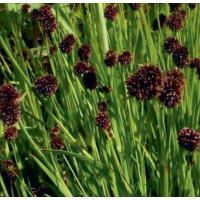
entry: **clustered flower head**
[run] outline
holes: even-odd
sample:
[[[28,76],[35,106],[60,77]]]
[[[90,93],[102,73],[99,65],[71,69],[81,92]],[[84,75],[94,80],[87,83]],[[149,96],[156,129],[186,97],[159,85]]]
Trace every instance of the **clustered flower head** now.
[[[80,76],[88,69],[88,65],[84,62],[83,61],[79,61],[75,64],[74,68],[74,72],[76,76]]]
[[[50,33],[55,31],[57,30],[57,26],[56,19],[53,15],[52,11],[50,6],[46,5],[42,5],[39,9],[40,10],[36,9],[33,9],[31,13],[31,15],[32,19],[37,20],[41,25],[45,31]]]
[[[142,4],[143,3],[129,3],[130,7],[131,5],[132,10],[137,11],[141,8]]]
[[[180,49],[181,45],[178,39],[174,37],[168,37],[164,42],[164,47],[165,51],[169,54],[173,54],[173,52],[178,51],[176,50]]]
[[[183,72],[179,70],[170,70],[172,71],[168,71],[164,79],[164,87],[159,97],[161,104],[167,106],[165,107],[173,108],[179,106],[181,102],[183,97],[183,93],[185,86],[185,81]]]
[[[57,136],[59,134],[61,130],[59,125],[56,125],[51,131],[51,135],[53,136]]]
[[[114,3],[112,3],[106,7],[104,11],[104,15],[107,19],[112,20],[116,20],[119,9],[118,11],[118,7],[116,7]]]
[[[118,61],[118,58],[115,52],[111,50],[106,53],[106,58],[105,56],[104,62],[107,67],[112,67],[116,65]]]
[[[197,130],[186,127],[185,127],[181,129],[178,136],[178,141],[179,145],[187,150],[187,151],[194,152],[199,150],[200,135],[198,131]]]
[[[91,46],[86,44],[84,44],[80,46],[78,50],[78,55],[81,61],[85,61],[86,63],[90,63],[89,62],[92,52]]]
[[[28,13],[29,11],[30,5],[25,3],[25,4],[22,5],[21,8],[24,13]]]
[[[192,11],[196,6],[196,3],[189,3],[189,7]]]
[[[15,166],[12,160],[4,160],[2,163],[2,169],[7,172],[9,178],[11,179],[15,179],[17,176],[17,174],[19,171]]]
[[[67,54],[71,52],[74,48],[74,44],[76,40],[75,36],[72,34],[67,34],[64,39],[63,39],[59,45],[59,47],[62,52]]]
[[[106,94],[111,92],[111,88],[108,86],[104,86],[100,88],[99,87],[99,91],[102,93],[106,93]]]
[[[122,65],[127,65],[131,62],[133,58],[131,52],[127,51],[125,51],[119,55],[118,60]]]
[[[173,52],[172,57],[173,55],[174,64],[175,62],[176,66],[182,68],[188,65],[189,65],[190,61],[190,54],[187,47],[183,46]]]
[[[110,131],[111,129],[110,123],[110,119],[108,115],[106,115],[108,114],[104,112],[100,112],[96,118],[96,125],[102,129],[102,130],[106,131]]]
[[[166,19],[167,19],[166,15],[162,14],[159,15],[159,20],[157,19],[154,20],[153,23],[152,27],[154,31],[159,30],[159,25],[160,23],[160,28],[164,28],[164,27],[166,23]]]
[[[34,85],[36,90],[40,95],[49,96],[50,96],[56,93],[58,86],[58,82],[55,76],[51,74],[48,74],[48,75],[40,77],[35,80]]]
[[[8,85],[6,84],[2,86],[0,90],[0,117],[4,124],[8,126],[12,126],[13,125],[19,121],[21,112],[20,111],[20,106],[18,105],[19,97],[20,99],[20,94],[16,87],[13,85]]]
[[[93,67],[89,67],[86,71],[83,76],[83,83],[86,89],[92,90],[96,89],[96,88],[98,85],[96,73],[95,69]]]
[[[185,15],[184,17],[183,13],[178,12],[174,12],[170,14],[167,18],[166,22],[166,26],[170,29],[174,31],[180,30],[184,27],[183,26]]]
[[[50,54],[54,56],[56,54],[57,48],[56,46],[50,46],[49,50]]]
[[[22,54],[25,61],[28,60],[28,56],[29,58],[27,51],[26,50],[22,50]]]
[[[98,104],[98,108],[99,112],[106,112],[108,108],[108,107],[107,103],[103,101],[104,102],[99,102]]]
[[[4,138],[9,141],[13,141],[18,135],[19,130],[14,126],[10,126],[12,127],[8,127],[4,132]]]
[[[148,65],[142,65],[136,73],[132,73],[128,78],[129,79],[125,82],[128,92],[128,93],[130,96],[134,96],[139,100],[144,100],[159,96],[163,89],[164,85],[163,71],[158,67],[152,64]]]
[[[196,58],[194,59],[192,59],[190,63],[190,68],[193,69],[195,68],[200,69],[200,59]]]
[[[169,3],[170,11],[171,12],[175,12],[181,10],[181,9],[183,5],[183,3]]]
[[[61,140],[59,136],[58,136],[60,132],[60,128],[57,124],[51,131],[51,137],[52,135],[51,143],[51,147],[54,149],[60,150],[64,149],[64,144]]]

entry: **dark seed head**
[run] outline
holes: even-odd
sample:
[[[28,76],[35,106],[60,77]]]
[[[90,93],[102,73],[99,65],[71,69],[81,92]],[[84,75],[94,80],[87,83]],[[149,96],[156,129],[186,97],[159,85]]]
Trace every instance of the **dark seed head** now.
[[[128,93],[130,96],[134,96],[139,100],[144,100],[159,96],[162,90],[163,90],[164,84],[163,71],[158,67],[154,65],[150,64],[151,65],[145,65],[139,68],[139,70],[135,73],[131,74],[125,84],[126,84],[128,92]]]
[[[42,21],[41,20],[41,24],[44,30],[45,31],[49,33],[55,32],[57,29],[57,24],[56,20],[54,16],[49,16],[49,17]]]
[[[184,19],[188,16],[187,15],[186,11],[182,9],[182,10],[179,11],[179,12],[183,19]]]
[[[108,108],[108,107],[107,103],[103,101],[103,102],[98,103],[98,110],[101,112],[106,112]]]
[[[192,11],[196,6],[196,3],[189,3],[189,6]]]
[[[80,61],[76,63],[74,67],[74,72],[76,76],[80,76],[88,69],[88,65],[84,62],[82,61]]]
[[[6,140],[13,141],[18,135],[19,130],[15,127],[14,126],[10,126],[12,127],[9,127],[5,130],[4,135],[4,137]]]
[[[89,69],[84,73],[83,78],[83,83],[86,88],[87,89],[92,90],[96,89],[96,88],[98,85],[96,73],[94,68],[90,67],[91,68],[87,68]]]
[[[159,22],[160,24],[160,28],[164,28],[166,21],[167,17],[163,14],[160,14],[159,16],[159,20],[157,19],[154,20],[153,23],[152,27],[154,31],[159,30]]]
[[[57,48],[56,46],[50,46],[49,50],[50,54],[54,56],[56,54]]]
[[[60,150],[64,149],[64,145],[60,138],[57,136],[53,136],[51,142],[51,147],[54,149]]]
[[[31,12],[31,16],[33,20],[37,20],[37,22],[40,16],[40,13],[38,9],[33,9]]]
[[[20,171],[16,168],[13,168],[8,171],[8,175],[10,179],[16,179],[17,177],[17,173]]]
[[[2,163],[2,168],[4,171],[8,171],[10,167],[12,167],[14,164],[12,160],[4,160]]]
[[[164,42],[164,47],[165,51],[169,54],[173,54],[173,52],[181,48],[181,45],[177,38],[173,37],[171,37],[167,38]]]
[[[173,59],[176,66],[182,68],[187,66],[190,62],[190,55],[187,47],[183,46],[173,52]]]
[[[112,66],[116,65],[117,61],[118,63],[118,58],[115,52],[111,50],[107,52],[106,55],[104,62],[107,67],[114,67]]]
[[[131,52],[127,51],[124,51],[123,53],[119,55],[118,60],[122,65],[128,65],[132,60],[133,59],[132,56]]]
[[[180,130],[178,138],[178,142],[180,146],[186,149],[187,151],[194,152],[199,150],[200,135],[198,131],[197,130],[186,127],[184,127],[184,128]]]
[[[100,127],[102,130],[106,130],[109,131],[111,129],[110,124],[110,119],[106,113],[99,113],[97,117],[96,118],[96,125]]]
[[[80,59],[80,60],[84,61],[88,63],[90,59],[92,53],[92,49],[91,49],[90,45],[84,44],[80,46],[78,50],[78,55]]]
[[[197,68],[200,69],[200,59],[196,58],[192,60],[191,59],[190,66],[191,69]]]
[[[183,28],[183,22],[184,18],[180,12],[176,12],[171,14],[167,17],[166,24],[166,26],[170,29],[175,31],[180,30]]]
[[[184,3],[169,3],[170,8],[170,12],[174,12],[178,11],[182,8],[183,4]]]
[[[26,50],[22,50],[22,54],[25,61],[28,60],[28,56],[29,58],[27,51]]]
[[[13,102],[17,103],[19,101],[20,95],[20,94],[17,88],[13,85],[6,85],[8,84],[4,85],[0,88],[0,101],[3,101],[8,103],[9,102]]]
[[[115,6],[114,3],[112,3],[106,7],[104,11],[104,15],[107,19],[112,20],[116,20],[118,12],[118,7]]]
[[[73,49],[74,44],[76,40],[76,38],[72,35],[74,34],[69,34],[65,36],[65,37],[59,45],[60,50],[64,53],[68,53],[67,54],[71,52]]]
[[[57,136],[60,132],[60,127],[61,126],[57,125],[51,130],[51,135],[53,136]]]
[[[56,93],[56,91],[58,87],[58,82],[55,76],[50,74],[42,77],[39,77],[39,78],[35,80],[34,84],[35,88],[39,94],[46,96],[50,96]]]
[[[21,8],[24,13],[28,13],[29,11],[30,5],[25,3],[25,4],[22,5]]]
[[[129,3],[132,9],[132,10],[137,11],[141,8],[142,4],[143,3]]]
[[[110,93],[111,92],[111,88],[108,86],[104,86],[100,88],[99,87],[99,91],[102,93]]]
[[[166,73],[164,80],[164,88],[159,97],[161,104],[167,106],[165,107],[173,108],[179,106],[182,100],[183,96],[183,91],[185,87],[185,81],[183,72],[179,70],[172,70]]]

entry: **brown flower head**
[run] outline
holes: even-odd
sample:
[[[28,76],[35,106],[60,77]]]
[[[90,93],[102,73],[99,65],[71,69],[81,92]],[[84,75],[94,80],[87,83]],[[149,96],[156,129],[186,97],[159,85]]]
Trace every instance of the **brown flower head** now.
[[[118,11],[118,7],[116,7],[114,3],[112,3],[106,7],[104,11],[104,15],[107,19],[112,20],[116,20],[119,9]]]
[[[168,37],[164,42],[164,47],[165,51],[169,54],[173,54],[174,51],[176,51],[181,48],[181,45],[177,38],[173,37]]]
[[[19,101],[20,96],[20,92],[18,90],[15,85],[10,85],[7,84],[3,85],[0,89],[0,101],[11,102],[15,102],[15,103]]]
[[[110,93],[111,92],[111,88],[108,86],[104,86],[100,88],[99,87],[99,91],[102,93]]]
[[[166,26],[171,30],[175,31],[180,30],[183,28],[183,22],[184,18],[180,12],[175,12],[171,14],[167,17],[166,24]]]
[[[184,3],[169,3],[170,11],[170,12],[174,12],[178,11],[182,8],[183,4]]]
[[[13,168],[8,171],[8,175],[10,179],[16,179],[18,175],[19,170],[17,168]]]
[[[64,53],[68,53],[67,54],[71,52],[72,51],[74,47],[73,47],[76,40],[76,38],[72,35],[74,34],[69,34],[65,36],[65,37],[59,45],[60,50]]]
[[[98,110],[101,112],[106,112],[108,108],[108,107],[107,103],[103,101],[104,102],[99,102],[98,105]]]
[[[131,52],[127,51],[124,51],[123,53],[119,55],[118,60],[122,65],[127,65],[131,62],[133,58]]]
[[[21,8],[24,13],[28,13],[29,11],[30,5],[25,3],[25,4],[22,5]]]
[[[78,50],[78,55],[81,61],[84,61],[88,63],[90,59],[92,52],[91,46],[86,44],[84,44],[80,46]]]
[[[128,79],[125,83],[128,91],[128,93],[130,96],[134,96],[139,100],[144,100],[159,96],[162,90],[163,90],[164,84],[163,71],[158,67],[154,65],[150,64],[151,65],[147,65],[141,66],[137,72],[130,75]]]
[[[60,129],[61,130],[59,125],[57,125],[51,130],[51,134],[52,136],[56,136],[60,133]]]
[[[198,131],[197,130],[186,127],[184,127],[184,128],[180,130],[178,138],[178,142],[180,146],[186,149],[187,151],[194,152],[199,150],[200,135]]]
[[[29,55],[28,54],[26,50],[22,50],[22,54],[25,61],[28,60]]]
[[[107,67],[112,67],[117,64],[118,60],[118,58],[115,52],[111,50],[107,52],[106,55],[104,62]]]
[[[129,4],[131,7],[133,11],[137,11],[141,8],[142,4],[143,3],[129,3]]]
[[[55,76],[50,74],[49,75],[43,76],[36,79],[34,83],[35,88],[38,93],[45,96],[50,96],[56,93],[56,91],[58,87],[58,82]]]
[[[4,160],[2,163],[2,168],[4,171],[8,171],[10,167],[13,167],[14,165],[13,161],[11,160]]]
[[[96,118],[96,125],[98,126],[103,130],[110,131],[111,127],[110,126],[110,119],[108,115],[104,112],[104,114],[102,111],[101,114],[100,112]]]
[[[4,137],[6,140],[13,141],[18,135],[19,130],[15,127],[14,126],[10,126],[12,127],[9,127],[5,130],[4,135]]]
[[[192,60],[191,59],[190,66],[191,69],[198,68],[200,69],[200,59],[196,58]]]
[[[159,30],[159,22],[160,24],[160,28],[164,28],[166,21],[167,17],[163,14],[160,14],[159,16],[159,20],[157,19],[154,20],[153,23],[152,27],[154,31]]]
[[[80,61],[76,63],[74,67],[74,72],[76,76],[80,76],[88,69],[88,65],[84,62],[82,61]]]
[[[37,20],[38,21],[40,17],[40,13],[38,9],[33,9],[31,12],[31,16],[33,20]]]
[[[94,68],[90,67],[90,69],[89,67],[85,73],[84,72],[83,79],[83,83],[86,88],[87,89],[92,90],[96,89],[96,88],[98,85],[97,79],[96,72]]]
[[[64,149],[64,144],[58,136],[53,136],[51,142],[51,147],[54,149],[60,150]]]

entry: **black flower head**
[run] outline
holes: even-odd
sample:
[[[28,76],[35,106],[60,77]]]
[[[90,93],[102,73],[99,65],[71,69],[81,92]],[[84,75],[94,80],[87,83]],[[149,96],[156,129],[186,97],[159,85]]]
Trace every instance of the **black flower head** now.
[[[28,60],[29,55],[28,54],[26,50],[22,50],[22,54],[25,61]]]
[[[80,46],[78,50],[78,55],[80,59],[80,60],[84,61],[88,63],[90,59],[92,52],[91,46],[86,44],[84,44]]]
[[[82,61],[80,61],[76,63],[74,67],[74,72],[76,76],[80,76],[88,69],[88,65],[84,62]]]
[[[181,48],[181,45],[177,38],[173,37],[168,37],[164,42],[164,47],[165,51],[169,54],[173,54],[174,51],[176,51]]]
[[[189,3],[189,6],[192,11],[196,6],[196,3]]]
[[[60,129],[61,130],[59,125],[57,125],[51,130],[51,134],[52,136],[56,136],[60,133]]]
[[[179,12],[183,19],[184,19],[188,16],[187,15],[186,11],[182,9],[182,10],[179,11]]]
[[[22,5],[21,8],[24,13],[28,13],[29,11],[30,5],[25,3],[25,4]]]
[[[159,30],[159,22],[160,24],[160,28],[164,28],[166,21],[167,17],[163,14],[160,14],[159,16],[159,20],[157,19],[156,18],[153,22],[152,29],[153,27],[153,30],[157,31],[155,30]]]
[[[15,103],[19,101],[20,95],[19,91],[18,90],[15,86],[16,85],[11,85],[5,84],[7,85],[3,85],[0,89],[0,101],[3,101],[8,103],[9,102],[15,102]]]
[[[60,150],[64,149],[64,144],[58,136],[53,136],[51,142],[51,147],[54,149]]]
[[[37,20],[37,22],[40,17],[40,13],[38,9],[33,9],[31,12],[31,16],[33,20]]]
[[[72,35],[74,34],[69,34],[65,36],[65,37],[59,45],[60,50],[64,53],[68,53],[67,54],[71,52],[73,49],[74,44],[76,40],[76,38]]]
[[[41,20],[41,24],[44,30],[49,33],[55,32],[57,29],[57,24],[56,20],[54,16],[49,16],[49,17],[42,21]]]
[[[111,127],[110,126],[110,120],[109,116],[105,113],[101,112],[101,114],[100,112],[96,118],[96,125],[102,129],[103,130],[105,130],[110,131]]]
[[[196,58],[192,60],[191,59],[190,66],[191,69],[197,68],[200,69],[200,59]]]
[[[118,7],[115,6],[114,3],[112,3],[106,7],[104,11],[104,16],[108,19],[112,20],[116,20],[119,9],[118,11]]]
[[[15,127],[14,126],[10,126],[12,127],[9,127],[5,130],[4,135],[4,137],[6,140],[13,141],[18,135],[19,130]]]
[[[99,102],[98,105],[98,110],[101,112],[106,112],[108,108],[108,107],[107,103],[103,101],[104,102]]]
[[[16,179],[18,175],[17,175],[19,171],[17,168],[12,168],[8,171],[8,175],[10,179]]]
[[[56,46],[50,46],[49,50],[50,54],[54,56],[56,54],[57,48]]]
[[[200,135],[198,131],[197,130],[186,127],[185,127],[181,129],[179,133],[178,140],[179,145],[187,150],[187,151],[194,152],[199,150]]]
[[[114,67],[112,66],[116,65],[117,61],[118,63],[118,58],[115,52],[111,50],[107,52],[106,55],[104,62],[107,67]]]
[[[92,90],[96,89],[96,88],[98,85],[96,73],[94,68],[90,67],[91,68],[87,68],[89,69],[84,73],[83,78],[83,83],[86,88],[87,89]]]
[[[133,58],[131,52],[127,51],[124,51],[123,53],[119,55],[118,60],[122,65],[127,65],[131,62]]]
[[[137,11],[141,8],[142,4],[143,3],[129,3],[132,9],[132,10]]]
[[[2,163],[2,168],[4,171],[8,171],[10,167],[13,167],[14,165],[13,161],[11,160],[4,160]]]
[[[39,78],[35,80],[34,85],[37,92],[42,95],[46,96],[50,96],[56,93],[56,91],[58,87],[58,82],[55,76],[50,74],[42,77],[39,77]]]
[[[160,96],[159,97],[161,104],[167,106],[165,107],[173,108],[179,106],[182,100],[183,96],[183,91],[185,87],[185,81],[183,72],[179,70],[172,70],[166,73],[168,74],[165,75],[164,84],[164,88],[162,91]]]
[[[0,104],[0,117],[4,124],[8,126],[11,126],[15,124],[19,121],[21,112],[20,111],[20,106],[15,102],[11,102],[1,101]]]
[[[170,29],[174,31],[181,30],[183,27],[183,22],[184,18],[180,12],[176,12],[171,14],[167,17],[166,24],[166,26]]]
[[[182,8],[183,4],[184,3],[169,3],[170,8],[170,12],[174,12],[178,11]]]
[[[190,62],[190,55],[187,47],[183,46],[182,47],[173,52],[173,59],[176,66],[182,68],[187,66]]]
[[[125,83],[128,91],[128,93],[130,96],[134,96],[139,100],[144,100],[159,96],[161,92],[163,89],[164,84],[163,71],[158,67],[154,65],[150,64],[151,65],[145,65],[139,68],[139,70],[135,73],[131,74],[128,79]]]
[[[99,87],[99,91],[102,93],[110,93],[111,92],[111,88],[108,86],[104,86],[100,88]]]

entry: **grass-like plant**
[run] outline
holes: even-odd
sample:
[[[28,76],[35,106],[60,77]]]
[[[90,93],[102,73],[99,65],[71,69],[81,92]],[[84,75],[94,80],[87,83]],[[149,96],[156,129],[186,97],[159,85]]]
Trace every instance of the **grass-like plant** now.
[[[55,196],[108,197],[139,196],[144,197],[167,196],[200,196],[200,180],[198,175],[200,171],[199,157],[200,125],[200,94],[199,80],[200,74],[200,41],[199,37],[200,23],[200,9],[198,4],[103,4],[99,3],[87,4],[36,4],[0,4],[0,143],[0,196]]]

